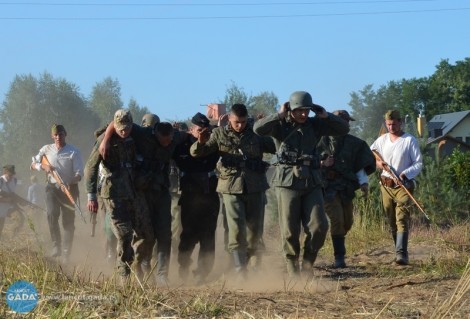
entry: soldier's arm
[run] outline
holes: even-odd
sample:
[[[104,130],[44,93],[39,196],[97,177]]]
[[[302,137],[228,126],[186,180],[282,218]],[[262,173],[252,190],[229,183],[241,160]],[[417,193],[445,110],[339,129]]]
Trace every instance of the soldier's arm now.
[[[275,113],[262,118],[255,122],[253,129],[255,133],[261,136],[271,136],[279,140],[281,139],[280,132],[281,123],[284,119],[283,113]]]
[[[89,211],[93,212],[97,212],[98,208],[97,197],[98,175],[99,169],[99,165],[102,160],[99,150],[99,145],[100,141],[97,141],[89,157],[85,166],[84,175],[88,201],[87,204]]]
[[[111,138],[115,131],[114,126],[114,121],[111,121],[108,125],[105,131],[102,136],[104,136],[103,137],[99,146],[99,152],[103,159],[106,159],[106,157],[110,147],[110,143],[109,142]]]
[[[195,157],[206,156],[210,154],[218,151],[218,145],[217,141],[219,136],[218,131],[223,128],[218,128],[214,130],[210,136],[208,141],[204,143],[199,141],[197,141],[191,145],[190,150],[190,152],[191,156]]]

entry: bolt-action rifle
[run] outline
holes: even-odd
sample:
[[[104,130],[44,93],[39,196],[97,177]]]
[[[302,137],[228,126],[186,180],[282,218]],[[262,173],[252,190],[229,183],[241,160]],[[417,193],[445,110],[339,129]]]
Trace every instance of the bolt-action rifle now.
[[[84,223],[86,224],[86,220],[85,219],[82,211],[70,192],[67,186],[63,181],[63,180],[60,175],[57,171],[50,163],[46,155],[43,155],[41,159],[41,164],[47,165],[51,168],[51,172],[52,176],[56,181],[59,185],[61,191],[66,195],[70,202],[73,206],[80,214]]]
[[[387,163],[384,160],[380,153],[379,154],[376,150],[372,150],[373,153],[376,159],[381,161],[383,164],[383,169],[390,175],[397,185],[405,191],[409,197],[418,208],[424,215],[427,220],[429,221],[430,219],[428,215],[427,215],[422,207],[411,193],[406,187],[401,179],[393,167],[392,167]]]
[[[34,209],[44,211],[42,212],[46,212],[47,211],[43,208],[23,198],[17,194],[13,192],[11,193],[7,193],[6,195],[12,199],[13,203],[23,206],[28,206]]]

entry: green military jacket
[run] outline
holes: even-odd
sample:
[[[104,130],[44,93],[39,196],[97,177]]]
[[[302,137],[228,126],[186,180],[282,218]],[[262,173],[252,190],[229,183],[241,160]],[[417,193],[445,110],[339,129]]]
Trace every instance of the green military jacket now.
[[[170,186],[169,173],[171,159],[176,146],[182,143],[187,135],[186,133],[175,130],[174,133],[172,142],[168,146],[164,147],[159,142],[152,127],[144,127],[134,124],[131,134],[135,141],[138,155],[137,179],[138,188],[149,190],[159,190],[163,187],[168,189]]]
[[[329,113],[327,118],[323,119],[318,117],[309,117],[305,123],[301,124],[296,124],[291,121],[289,117],[282,119],[279,118],[279,114],[276,113],[261,119],[256,122],[254,126],[254,131],[261,136],[273,136],[276,146],[276,158],[274,164],[276,168],[272,178],[271,185],[275,186],[301,190],[310,189],[321,186],[322,183],[319,166],[319,156],[316,151],[316,146],[322,136],[332,135],[333,136],[343,135],[349,132],[349,127],[347,123],[339,117]],[[290,161],[287,162],[279,160],[287,154],[292,154]],[[305,157],[310,159],[307,161],[301,161],[300,159]],[[302,177],[299,177],[298,171],[302,171]]]
[[[322,167],[322,175],[325,188],[344,192],[348,199],[354,198],[354,193],[360,186],[357,178],[356,173],[363,168],[368,176],[375,171],[376,165],[375,157],[366,142],[352,135],[348,134],[340,137],[326,136],[322,137],[317,147],[322,160],[326,159],[329,155],[334,156],[334,164],[330,167]]]
[[[85,167],[84,174],[87,193],[89,194],[89,199],[93,199],[99,190],[101,198],[107,198],[112,199],[116,198],[125,199],[134,199],[134,187],[133,183],[135,159],[135,147],[134,140],[130,137],[122,139],[116,135],[114,133],[110,140],[110,149],[105,161],[99,153],[99,146],[103,138],[103,134],[98,138],[89,157]],[[99,177],[100,163],[102,163],[102,176]]]
[[[218,152],[222,158],[217,164],[217,169],[220,174],[217,187],[217,192],[234,194],[251,193],[265,191],[269,186],[267,182],[266,173],[258,164],[262,164],[263,153],[275,153],[275,145],[271,138],[261,137],[255,134],[249,124],[242,133],[238,133],[231,129],[230,124],[223,127],[218,127],[213,130],[208,142],[201,146],[197,141],[190,147],[190,154],[195,157],[208,155],[214,152]],[[224,164],[224,159],[228,159],[230,165]],[[254,169],[250,166],[253,162],[258,169]]]

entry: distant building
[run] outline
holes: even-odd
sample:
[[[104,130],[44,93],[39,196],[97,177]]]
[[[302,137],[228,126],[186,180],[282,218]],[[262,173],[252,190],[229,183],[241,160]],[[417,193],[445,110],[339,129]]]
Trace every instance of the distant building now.
[[[442,158],[451,154],[456,147],[459,147],[461,151],[470,151],[470,110],[465,111],[450,113],[436,115],[427,123],[428,135],[427,145],[429,149],[433,146],[437,147],[438,156]]]
[[[224,114],[226,113],[226,105],[224,104],[219,104],[213,103],[207,105],[207,109],[206,113],[209,120],[214,120],[218,121],[219,117]]]

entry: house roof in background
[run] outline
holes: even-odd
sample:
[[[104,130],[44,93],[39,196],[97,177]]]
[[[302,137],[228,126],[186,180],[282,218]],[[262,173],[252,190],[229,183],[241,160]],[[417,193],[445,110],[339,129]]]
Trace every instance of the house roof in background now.
[[[470,115],[470,110],[465,111],[450,113],[440,114],[436,115],[429,121],[428,126],[429,131],[436,129],[442,129],[442,136],[446,135],[461,122],[465,118]]]

